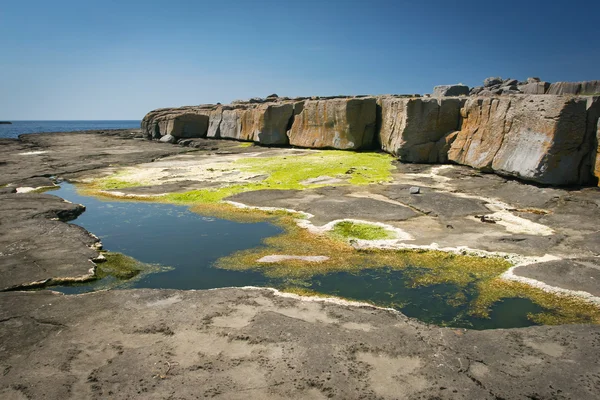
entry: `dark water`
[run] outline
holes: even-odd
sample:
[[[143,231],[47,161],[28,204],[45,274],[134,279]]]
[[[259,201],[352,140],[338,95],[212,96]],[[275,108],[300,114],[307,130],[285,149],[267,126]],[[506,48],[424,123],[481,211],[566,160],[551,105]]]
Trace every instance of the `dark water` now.
[[[141,120],[98,120],[96,121],[11,121],[13,124],[0,124],[0,138],[15,138],[21,134],[32,133],[55,132],[64,132],[88,130],[109,129],[139,129]]]
[[[414,274],[410,267],[404,270],[395,270],[387,268],[373,270],[365,270],[357,274],[344,272],[318,276],[314,278],[308,288],[317,292],[357,300],[366,300],[378,305],[397,309],[407,316],[416,318],[428,323],[458,327],[481,329],[526,327],[534,324],[526,317],[528,313],[534,314],[545,311],[528,299],[514,298],[507,299],[494,305],[491,312],[491,319],[478,318],[468,315],[468,309],[469,301],[474,299],[476,295],[475,288],[461,288],[452,284],[440,284],[413,288],[411,278]],[[457,293],[462,295],[457,300]]]
[[[249,285],[264,286],[269,282],[261,273],[253,271],[245,272],[221,270],[211,266],[220,257],[242,250],[259,246],[264,238],[281,233],[281,229],[269,223],[242,223],[203,216],[189,211],[187,207],[164,204],[137,202],[102,201],[96,198],[79,195],[72,184],[62,183],[60,190],[49,192],[72,202],[86,205],[86,210],[75,222],[100,238],[105,249],[126,254],[143,262],[173,267],[170,271],[146,275],[142,279],[132,282],[129,287],[150,288],[204,289],[233,286],[244,286]],[[94,288],[87,285],[72,287],[64,287],[60,290],[67,293],[83,292]]]
[[[191,212],[184,206],[138,202],[106,201],[79,195],[72,184],[63,183],[61,189],[51,192],[72,202],[86,205],[86,211],[74,222],[99,236],[106,250],[124,253],[146,263],[159,264],[172,267],[169,271],[148,274],[137,280],[130,281],[127,287],[142,288],[203,289],[237,286],[260,286],[281,287],[285,282],[269,279],[257,270],[244,272],[223,270],[213,266],[216,260],[240,250],[261,246],[262,239],[282,233],[279,228],[269,223],[241,223],[204,216]],[[460,288],[448,283],[416,288],[411,288],[411,277],[419,269],[415,268],[400,271],[385,268],[361,271],[357,274],[347,273],[336,273],[314,276],[304,287],[322,293],[362,301],[368,301],[378,305],[398,309],[406,315],[434,324],[479,329],[524,327],[534,325],[527,317],[528,313],[540,313],[542,309],[527,299],[507,299],[493,306],[491,319],[474,318],[468,315],[468,303],[476,294],[473,288]],[[66,293],[79,293],[105,287],[115,280],[109,277],[98,282],[76,286],[68,286],[55,288]]]

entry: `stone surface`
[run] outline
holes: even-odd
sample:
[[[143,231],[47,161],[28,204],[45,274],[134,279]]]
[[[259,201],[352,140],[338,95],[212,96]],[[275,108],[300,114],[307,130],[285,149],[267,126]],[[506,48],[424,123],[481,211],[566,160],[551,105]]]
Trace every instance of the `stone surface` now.
[[[552,94],[557,95],[561,94],[582,95],[600,95],[600,80],[593,80],[595,81],[572,82],[556,82],[551,84],[546,94]]]
[[[592,81],[587,81],[581,82],[581,86],[580,93],[578,94],[585,95],[593,95],[600,96],[600,80],[596,80]]]
[[[169,120],[166,133],[167,135],[171,135],[177,138],[197,138],[206,137],[208,126],[208,115],[198,114],[182,114],[173,119]]]
[[[600,297],[600,258],[579,258],[567,260],[561,260],[532,264],[515,268],[514,273],[519,276],[543,281],[550,285],[572,290],[580,290]]]
[[[355,150],[373,147],[376,124],[376,98],[351,98],[349,99],[311,100],[305,102],[301,111],[295,116],[293,124],[288,134],[290,144],[294,146],[312,148],[331,148],[349,150]]]
[[[445,136],[458,128],[460,119],[460,110],[465,101],[464,99],[450,98],[407,98],[382,97],[377,100],[381,110],[381,126],[379,132],[379,141],[383,150],[397,156],[404,162],[447,162],[446,154],[449,147]]]
[[[433,91],[432,96],[436,97],[451,96],[456,96],[469,95],[469,87],[465,85],[459,84],[452,85],[445,85],[435,86]]]
[[[587,325],[480,331],[441,328],[423,324],[392,311],[276,296],[269,290],[220,289],[205,291],[141,290],[98,292],[90,295],[64,296],[46,292],[0,292],[0,398],[192,398],[212,396],[226,398],[439,398],[444,399],[597,398],[600,327]],[[530,185],[456,165],[395,164],[390,184],[352,187],[341,186],[297,191],[264,191],[235,196],[237,200],[261,206],[283,206],[317,214],[311,221],[320,225],[340,216],[388,223],[411,234],[413,245],[465,246],[476,249],[573,258],[576,265],[532,266],[524,275],[565,288],[598,291],[588,277],[595,277],[600,245],[600,188],[560,189]],[[26,135],[20,140],[1,140],[0,183],[45,184],[40,174],[82,179],[99,176],[133,163],[159,164],[179,171],[154,189],[146,188],[141,193],[163,193],[190,187],[190,181],[177,181],[177,175],[201,164],[232,156],[271,156],[291,149],[241,148],[236,142],[198,139],[204,145],[197,151],[153,162],[157,158],[185,152],[184,148],[130,138],[130,133]],[[89,265],[96,240],[81,228],[50,218],[71,219],[82,210],[51,195],[6,193],[0,200],[0,273],[0,282],[26,282],[47,277],[72,277]],[[526,228],[542,223],[555,231],[550,235],[515,233],[499,223],[486,225],[471,218],[500,207],[499,202],[505,202],[505,211]],[[409,195],[411,186],[421,187],[422,196]],[[210,180],[195,182],[210,186]]]
[[[258,115],[253,118],[253,123],[252,132],[254,142],[266,145],[284,145],[288,144],[287,129],[294,112],[294,104],[283,104],[269,105],[262,107],[258,110]]]
[[[169,134],[168,134],[166,135],[165,135],[160,138],[160,142],[173,144],[177,142],[177,138],[176,137]]]
[[[489,77],[484,80],[484,87],[489,88],[487,87],[492,87],[492,86],[501,84],[503,83],[503,79],[500,77]]]
[[[83,206],[66,202],[56,196],[32,193],[22,194],[0,194],[0,222],[0,291],[39,282],[83,279],[89,276],[94,265],[90,260],[99,254],[92,247],[99,240],[78,226],[60,222],[74,219],[85,210]]]
[[[556,82],[552,83],[547,91],[547,94],[558,95],[562,95],[566,94],[575,95],[579,94],[581,90],[581,82]]]
[[[600,328],[596,326],[539,327],[511,330],[469,331],[426,326],[392,311],[277,296],[267,289],[219,289],[211,291],[127,290],[101,292],[78,296],[65,296],[48,293],[0,293],[0,361],[3,372],[0,388],[2,398],[45,398],[51,400],[71,398],[165,398],[192,399],[200,397],[276,399],[289,398],[392,399],[506,399],[549,398],[596,399]]]
[[[518,86],[518,88],[522,93],[527,94],[545,94],[548,90],[550,86],[550,83],[546,82],[528,82],[527,84]]]
[[[594,176],[599,180],[598,183],[599,187],[600,185],[600,119],[598,122],[596,137],[596,144],[597,146],[595,159],[594,170]]]
[[[463,124],[448,154],[451,161],[481,169],[547,184],[562,185],[587,183],[591,178],[589,170],[579,168],[590,152],[591,142],[586,139],[586,99],[557,96],[511,96],[496,98],[469,98],[463,110]]]

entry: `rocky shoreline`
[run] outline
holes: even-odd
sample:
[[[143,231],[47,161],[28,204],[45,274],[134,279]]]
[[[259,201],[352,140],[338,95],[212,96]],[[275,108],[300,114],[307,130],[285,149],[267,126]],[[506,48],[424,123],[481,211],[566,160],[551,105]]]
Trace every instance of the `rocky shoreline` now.
[[[142,121],[142,129],[148,137],[185,145],[192,138],[228,139],[254,142],[262,145],[325,149],[359,150],[379,148],[396,156],[403,162],[422,163],[454,163],[538,183],[552,185],[594,185],[598,183],[600,158],[598,139],[600,135],[600,81],[572,83],[562,82],[550,84],[531,77],[526,83],[512,79],[488,78],[482,87],[471,89],[463,85],[436,86],[433,96],[404,95],[374,96],[346,96],[299,98],[271,96],[235,102],[229,105],[205,105],[160,109],[149,112]],[[544,90],[532,89],[541,86]]]
[[[315,181],[332,182],[302,190],[255,190],[231,195],[225,199],[251,207],[289,208],[312,215],[308,221],[316,228],[347,217],[388,225],[407,233],[411,240],[401,242],[417,249],[448,249],[513,254],[540,260],[511,270],[515,277],[569,292],[583,292],[598,299],[600,197],[597,187],[556,188],[526,184],[512,179],[511,165],[501,164],[511,151],[533,151],[512,135],[528,126],[550,126],[553,143],[542,157],[546,166],[567,159],[571,167],[587,151],[559,140],[570,125],[586,130],[593,124],[588,105],[598,106],[595,97],[507,95],[487,98],[369,98],[304,100],[303,108],[290,126],[281,116],[297,109],[282,100],[209,108],[184,108],[150,113],[142,131],[129,130],[25,135],[18,140],[1,139],[0,187],[0,342],[1,398],[220,398],[440,398],[444,399],[553,398],[595,399],[600,386],[600,327],[594,324],[549,326],[502,330],[476,331],[430,326],[391,310],[252,288],[221,289],[206,291],[151,290],[107,291],[75,296],[15,290],[55,281],[86,279],[98,254],[99,239],[76,225],[65,223],[85,209],[49,194],[32,193],[37,189],[53,186],[56,178],[85,183],[120,173],[120,179],[144,175],[152,178],[147,184],[105,190],[128,197],[187,193],[266,179],[230,169],[240,160],[305,157],[316,150],[247,146],[226,139],[230,132],[244,132],[246,140],[280,140],[280,131],[241,127],[260,126],[285,126],[285,136],[327,147],[364,147],[365,132],[372,131],[374,139],[388,131],[387,151],[410,163],[392,162],[391,180],[359,187],[346,182],[361,168]],[[554,184],[555,179],[582,180],[582,167],[564,177],[559,166],[549,173],[542,168],[528,176]],[[441,163],[451,154],[471,163],[475,143],[481,154],[489,157],[474,169],[467,166],[424,164],[416,162]],[[219,133],[219,138],[188,138],[199,123]],[[181,146],[146,140],[150,128],[151,135],[176,134]],[[405,147],[409,139],[423,134],[417,128],[435,120],[425,141]],[[340,123],[350,125],[346,132],[364,132],[361,141],[349,135],[336,137]],[[508,120],[498,147],[496,127]],[[450,145],[442,144],[450,130],[455,137]],[[548,118],[534,118],[543,106]],[[507,177],[485,173],[495,168]],[[375,125],[370,110],[375,105]],[[314,120],[325,125],[316,130]],[[459,114],[461,125],[452,125]]]

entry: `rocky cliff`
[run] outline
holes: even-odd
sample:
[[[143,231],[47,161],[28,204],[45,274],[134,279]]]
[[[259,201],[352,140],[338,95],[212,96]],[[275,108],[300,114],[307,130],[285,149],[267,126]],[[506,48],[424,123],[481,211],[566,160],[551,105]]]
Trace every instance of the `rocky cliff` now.
[[[588,101],[584,98],[560,96],[528,95],[526,96],[509,96],[494,98],[485,97],[469,98],[462,110],[463,123],[454,140],[448,153],[449,160],[459,164],[467,165],[480,169],[551,185],[585,184],[591,182],[591,171],[586,160],[590,155],[592,143],[589,139],[586,124]]]
[[[165,141],[189,144],[188,138],[218,138],[254,142],[258,144],[351,150],[379,148],[398,157],[401,162],[430,163],[456,163],[499,174],[549,185],[597,184],[600,173],[599,121],[600,113],[600,96],[574,95],[586,91],[600,90],[600,81],[581,82],[570,85],[551,84],[532,77],[526,82],[488,78],[481,89],[473,88],[470,96],[446,96],[454,92],[466,93],[463,85],[457,90],[451,85],[436,88],[434,96],[350,96],[295,98],[270,96],[265,99],[254,98],[247,101],[236,101],[229,105],[205,105],[155,110],[147,114],[142,121],[142,128],[149,138],[160,138]],[[567,92],[571,94],[548,94],[552,91]]]

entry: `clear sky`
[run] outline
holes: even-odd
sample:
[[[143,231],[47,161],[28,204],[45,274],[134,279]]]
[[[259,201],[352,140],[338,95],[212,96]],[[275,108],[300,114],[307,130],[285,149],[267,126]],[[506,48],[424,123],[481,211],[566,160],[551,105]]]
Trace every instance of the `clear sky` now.
[[[536,75],[547,81],[575,81],[600,79],[600,1],[454,1],[300,0],[122,1],[104,0],[50,1],[0,0],[0,120],[45,119],[141,119],[146,112],[154,108],[230,101],[238,98],[261,97],[274,93],[285,96],[352,94],[430,93],[434,85],[461,82],[470,86],[479,85],[486,76],[497,76],[521,79]]]

